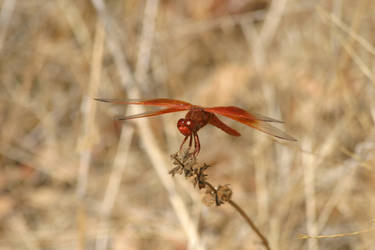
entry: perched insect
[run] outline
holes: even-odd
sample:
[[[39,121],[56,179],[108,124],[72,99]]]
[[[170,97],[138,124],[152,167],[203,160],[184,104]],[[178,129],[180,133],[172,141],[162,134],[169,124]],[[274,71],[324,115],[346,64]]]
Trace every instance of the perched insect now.
[[[189,138],[189,148],[191,148],[193,139],[194,141],[194,155],[198,154],[200,150],[200,142],[197,132],[203,127],[208,124],[215,126],[232,136],[240,136],[241,134],[234,129],[223,123],[216,115],[216,114],[228,117],[239,122],[263,132],[278,138],[290,141],[295,141],[297,140],[277,128],[270,125],[269,122],[276,122],[283,123],[281,121],[258,114],[248,112],[240,108],[232,106],[214,107],[204,107],[191,104],[183,101],[163,98],[147,100],[132,100],[124,101],[115,99],[95,98],[98,101],[116,104],[134,104],[148,106],[158,106],[165,107],[165,109],[117,118],[120,120],[128,120],[138,118],[154,116],[175,112],[188,111],[184,118],[179,119],[177,123],[177,128],[185,137],[180,147],[180,151],[188,138]]]

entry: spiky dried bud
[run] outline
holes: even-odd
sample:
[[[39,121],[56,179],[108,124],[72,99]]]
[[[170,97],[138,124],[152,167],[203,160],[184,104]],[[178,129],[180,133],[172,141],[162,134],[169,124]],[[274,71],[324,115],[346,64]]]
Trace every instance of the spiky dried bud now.
[[[173,159],[172,164],[177,166],[168,172],[173,176],[176,174],[180,174],[180,175],[184,173],[185,177],[189,177],[193,175],[193,167],[196,163],[196,159],[194,155],[188,151],[186,151],[182,153],[178,152],[172,155],[171,154],[172,161]]]

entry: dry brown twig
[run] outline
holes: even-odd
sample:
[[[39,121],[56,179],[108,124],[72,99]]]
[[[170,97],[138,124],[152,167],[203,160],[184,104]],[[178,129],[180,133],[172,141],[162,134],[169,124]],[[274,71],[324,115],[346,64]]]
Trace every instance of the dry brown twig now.
[[[328,239],[344,237],[355,236],[367,233],[374,232],[375,230],[374,224],[372,227],[364,229],[357,231],[350,232],[346,233],[340,233],[328,235],[311,235],[301,234],[299,237],[299,239]]]
[[[168,172],[173,176],[177,174],[182,175],[187,179],[192,182],[194,187],[198,187],[199,190],[203,190],[204,195],[203,196],[202,201],[206,206],[211,207],[217,207],[227,203],[231,205],[245,220],[248,224],[255,232],[261,240],[266,249],[271,250],[268,241],[264,235],[263,235],[250,218],[238,204],[233,201],[231,197],[233,193],[231,187],[230,189],[230,184],[219,185],[215,188],[208,180],[208,176],[205,172],[210,166],[205,163],[201,163],[197,162],[197,159],[193,153],[188,150],[183,152],[178,152],[172,155],[171,154],[172,163],[175,167]]]

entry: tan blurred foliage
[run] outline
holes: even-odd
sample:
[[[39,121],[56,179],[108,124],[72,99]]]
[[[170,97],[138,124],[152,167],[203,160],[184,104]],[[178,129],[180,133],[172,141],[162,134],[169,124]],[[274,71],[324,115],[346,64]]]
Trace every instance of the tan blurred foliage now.
[[[278,142],[267,136],[242,125],[226,120],[232,126],[241,132],[242,136],[234,138],[213,127],[205,127],[200,132],[201,148],[199,159],[213,166],[206,171],[214,184],[230,184],[236,201],[256,223],[267,238],[272,249],[289,250],[310,249],[373,249],[375,244],[374,231],[329,239],[298,239],[299,234],[327,235],[372,229],[375,216],[375,125],[375,42],[374,38],[375,6],[372,0],[351,1],[347,0],[313,1],[217,0],[191,1],[153,0],[138,1],[2,0],[0,7],[0,249],[263,249],[259,239],[231,207],[205,208],[197,191],[182,178],[162,175],[173,165],[168,165],[168,156],[177,151],[183,138],[176,129],[176,121],[185,114],[179,113],[122,124],[112,119],[117,115],[124,115],[128,108],[95,103],[93,97],[135,98],[134,92],[145,98],[163,97],[179,99],[206,106],[233,105],[285,121],[281,128],[300,140],[297,144]],[[116,56],[124,56],[123,66]],[[113,51],[113,40],[120,45]],[[106,15],[99,11],[105,6]]]

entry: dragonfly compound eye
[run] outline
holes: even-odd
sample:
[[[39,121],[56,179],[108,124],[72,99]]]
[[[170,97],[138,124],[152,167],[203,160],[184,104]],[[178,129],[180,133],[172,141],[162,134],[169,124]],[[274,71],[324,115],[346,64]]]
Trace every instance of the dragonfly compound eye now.
[[[191,134],[191,121],[186,119],[180,119],[177,124],[177,127],[180,132],[184,135],[187,136]]]

